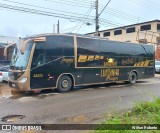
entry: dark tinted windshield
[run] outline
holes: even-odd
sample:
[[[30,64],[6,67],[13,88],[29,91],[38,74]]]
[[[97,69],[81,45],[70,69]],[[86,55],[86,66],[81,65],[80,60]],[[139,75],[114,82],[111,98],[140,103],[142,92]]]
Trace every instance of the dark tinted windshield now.
[[[36,43],[36,44],[33,57],[32,62],[31,68],[34,68],[42,65],[46,63],[46,53],[45,46],[43,42],[40,42]]]
[[[20,51],[21,43],[23,41],[19,41],[15,46],[12,57],[11,63],[10,66],[11,64],[11,69],[22,70],[26,69],[26,67],[27,67],[30,56],[31,51],[33,44],[33,42],[31,41],[27,43],[25,49],[24,53],[23,55]]]

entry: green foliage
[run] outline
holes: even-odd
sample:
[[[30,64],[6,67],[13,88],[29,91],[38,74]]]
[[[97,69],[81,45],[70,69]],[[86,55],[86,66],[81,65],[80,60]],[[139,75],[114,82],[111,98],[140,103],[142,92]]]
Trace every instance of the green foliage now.
[[[122,115],[123,114],[115,115],[115,114],[113,115],[108,119],[101,124],[159,124],[160,122],[160,98],[155,98],[155,100],[151,102],[144,101],[142,102],[136,103],[134,107],[130,112],[126,112],[126,113]],[[141,131],[143,130],[95,130],[95,133],[156,133],[157,131],[152,130],[154,131],[148,130],[150,131],[145,130]]]

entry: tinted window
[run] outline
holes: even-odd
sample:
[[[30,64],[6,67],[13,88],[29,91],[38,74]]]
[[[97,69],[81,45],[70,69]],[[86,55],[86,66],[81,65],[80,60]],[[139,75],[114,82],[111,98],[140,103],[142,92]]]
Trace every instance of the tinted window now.
[[[47,38],[46,45],[46,49],[48,54],[50,55],[59,56],[63,56],[64,54],[64,46],[63,48],[64,44],[64,41],[62,41],[62,37],[60,36],[48,36]]]
[[[74,44],[73,37],[67,36],[48,36],[47,39],[46,46],[47,52],[48,54],[56,57],[63,56],[72,56],[74,55],[73,51],[74,53],[73,47],[74,49]]]
[[[115,32],[114,30],[114,35],[118,35],[122,34],[122,30],[116,30]]]
[[[77,45],[78,49],[77,50],[78,58],[77,63],[78,61],[77,66],[80,67],[89,67],[93,66],[91,67],[99,66],[99,61],[98,61],[100,57],[99,56],[99,41],[98,39],[84,38],[78,37],[77,40]]]
[[[109,41],[101,40],[100,43],[100,50],[104,55],[111,56],[130,56],[135,55],[134,50],[134,45],[130,43],[113,42]]]
[[[40,42],[36,43],[36,44],[33,57],[32,62],[32,68],[40,66],[46,63],[47,62],[46,59],[46,53],[45,44],[43,42]]]
[[[138,44],[134,46],[136,47],[136,52],[138,56],[146,56],[147,54],[147,47],[146,49],[145,45]]]
[[[154,57],[154,49],[153,45],[141,45],[144,47],[143,50],[144,48],[147,54],[147,58],[148,56],[152,61]]]
[[[127,28],[126,33],[131,33],[135,32],[135,27],[130,27],[132,28]]]
[[[77,38],[78,50],[78,54],[83,54],[90,55],[94,54],[92,55],[97,54],[99,53],[99,40],[97,39],[83,38],[79,37]]]
[[[149,25],[142,25],[141,27],[141,31],[147,30],[151,30],[151,24],[147,24]]]
[[[106,37],[106,36],[110,36],[110,32],[104,32],[103,36]]]
[[[157,30],[160,30],[160,24],[157,24]]]

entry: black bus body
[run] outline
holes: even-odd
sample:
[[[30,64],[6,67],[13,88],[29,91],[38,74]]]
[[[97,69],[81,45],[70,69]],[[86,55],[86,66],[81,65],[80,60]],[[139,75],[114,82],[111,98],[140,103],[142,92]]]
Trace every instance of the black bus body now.
[[[58,34],[46,34],[37,36],[25,38],[19,41],[16,45],[13,54],[9,75],[9,86],[18,89],[22,91],[30,91],[46,89],[50,88],[52,89],[57,88],[61,92],[65,92],[70,90],[74,86],[80,86],[97,84],[101,84],[109,82],[124,81],[129,81],[132,85],[139,79],[149,78],[154,77],[154,62],[155,58],[154,49],[153,45],[141,44],[128,43],[124,42],[111,41],[104,38],[84,36],[80,35]],[[24,49],[24,53],[20,53],[22,48]]]

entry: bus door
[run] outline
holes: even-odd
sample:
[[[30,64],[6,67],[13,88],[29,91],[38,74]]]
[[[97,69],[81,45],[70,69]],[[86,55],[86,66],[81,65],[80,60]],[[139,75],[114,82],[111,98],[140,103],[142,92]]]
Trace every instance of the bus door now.
[[[31,75],[30,81],[30,85],[31,89],[42,88],[46,88],[55,86],[54,85],[54,81],[48,80],[48,76],[52,76],[50,75],[48,75],[49,66],[47,65],[46,58],[46,52],[45,43],[43,42],[40,42],[36,43],[36,44],[33,56],[31,68],[31,71],[30,75]]]

